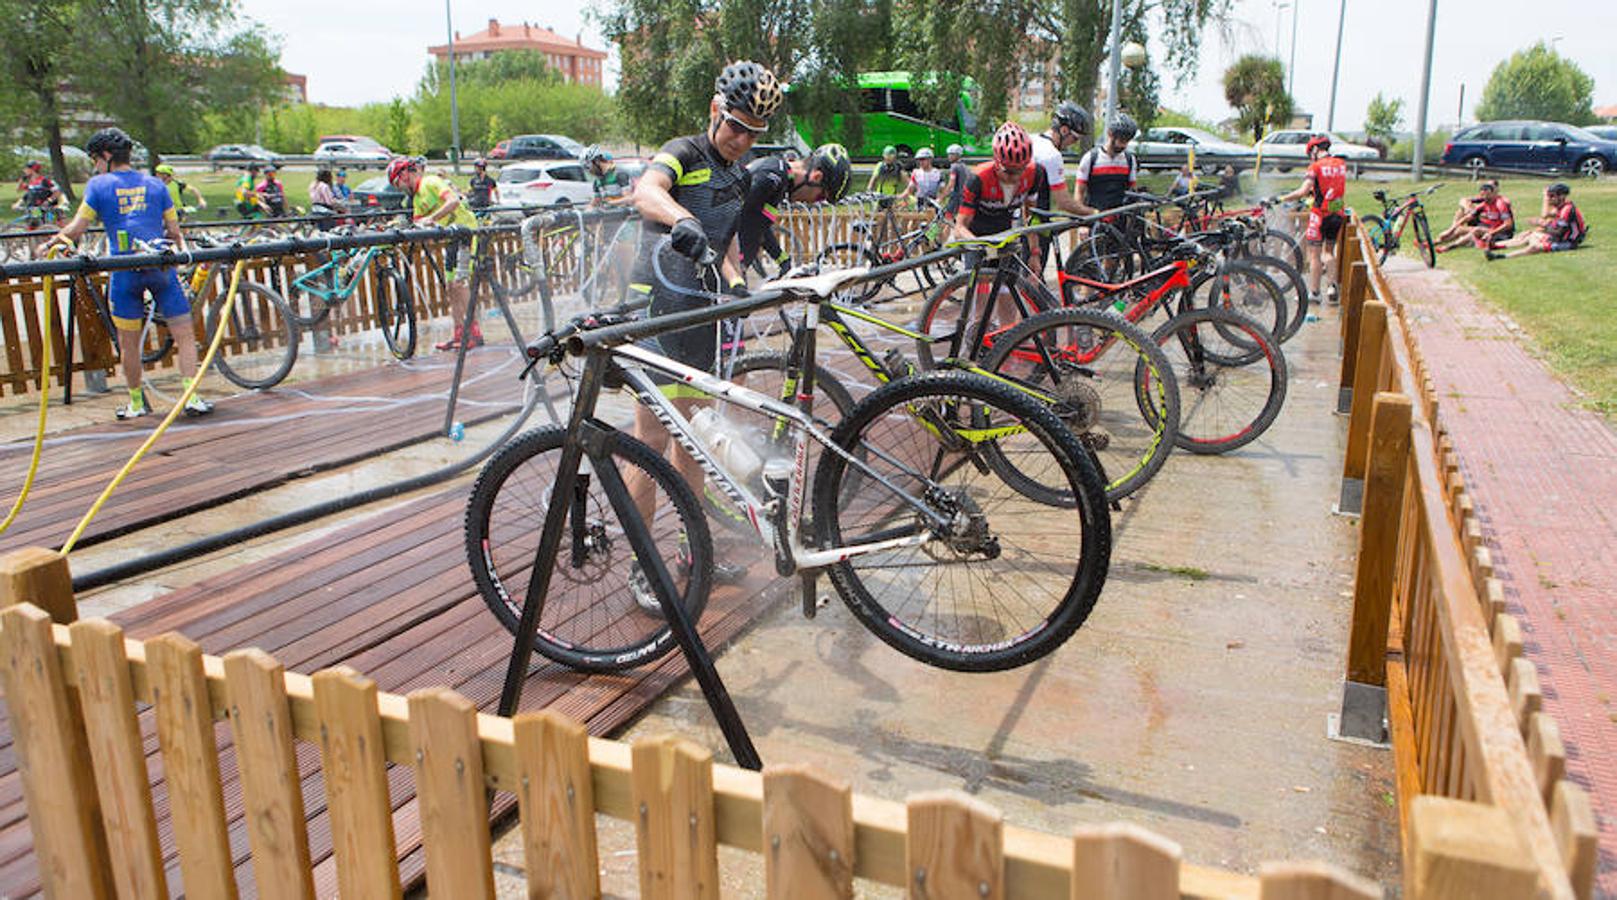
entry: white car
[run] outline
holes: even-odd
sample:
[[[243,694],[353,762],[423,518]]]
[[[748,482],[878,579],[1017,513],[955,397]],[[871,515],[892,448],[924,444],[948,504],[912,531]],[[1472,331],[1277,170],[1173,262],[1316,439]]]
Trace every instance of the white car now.
[[[1296,159],[1304,162],[1307,158],[1306,144],[1309,139],[1320,132],[1305,130],[1281,130],[1268,133],[1256,147],[1263,160]],[[1331,140],[1331,153],[1349,163],[1380,160],[1380,154],[1374,148],[1346,141],[1333,134],[1328,134]]]
[[[1253,148],[1236,144],[1202,129],[1174,126],[1149,128],[1142,133],[1129,145],[1142,166],[1177,168],[1187,162],[1190,148],[1195,147],[1197,165],[1204,173],[1213,174],[1224,165],[1232,164],[1239,168],[1250,166],[1254,155]]]
[[[344,142],[328,142],[320,145],[311,156],[317,164],[352,166],[358,168],[369,166],[385,166],[391,157],[385,148],[377,149]]]
[[[578,160],[526,160],[509,164],[501,170],[497,180],[500,203],[506,205],[541,206],[566,205],[586,205],[593,199],[594,191],[591,180],[584,166]]]

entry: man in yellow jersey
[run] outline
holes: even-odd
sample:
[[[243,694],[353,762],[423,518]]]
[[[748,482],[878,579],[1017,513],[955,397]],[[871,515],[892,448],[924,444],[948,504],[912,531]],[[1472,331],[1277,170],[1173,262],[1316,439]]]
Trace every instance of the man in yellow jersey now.
[[[411,157],[397,156],[388,165],[387,176],[390,183],[413,195],[412,208],[414,221],[418,226],[433,228],[457,226],[467,229],[468,233],[453,239],[445,250],[444,270],[448,279],[448,290],[455,327],[453,337],[435,345],[438,350],[456,350],[464,342],[469,350],[485,344],[477,321],[471,322],[469,332],[463,334],[463,325],[470,296],[470,276],[477,247],[476,237],[477,219],[453,185],[442,176],[424,173],[420,163]]]

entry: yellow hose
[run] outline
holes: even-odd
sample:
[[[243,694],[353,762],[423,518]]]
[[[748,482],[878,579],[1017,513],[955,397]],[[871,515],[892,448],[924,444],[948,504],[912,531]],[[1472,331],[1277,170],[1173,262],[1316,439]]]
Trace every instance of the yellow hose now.
[[[239,260],[233,270],[227,294],[220,311],[218,328],[212,337],[208,349],[199,364],[196,376],[164,419],[153,431],[106,487],[81,520],[60,551],[64,555],[69,553],[107,500],[140,460],[179,415],[192,397],[218,350],[237,295],[240,278],[245,265],[245,260]],[[177,341],[191,338],[187,335],[174,337]]]
[[[54,276],[46,275],[44,279],[44,306],[42,332],[43,340],[38,421],[31,461],[20,493],[4,520],[0,522],[0,535],[8,530],[18,516],[35,480],[41,456],[46,429],[48,409],[48,381],[50,373],[52,340],[51,327],[56,300],[55,295]],[[47,259],[54,259],[61,248],[54,246],[47,252]]]

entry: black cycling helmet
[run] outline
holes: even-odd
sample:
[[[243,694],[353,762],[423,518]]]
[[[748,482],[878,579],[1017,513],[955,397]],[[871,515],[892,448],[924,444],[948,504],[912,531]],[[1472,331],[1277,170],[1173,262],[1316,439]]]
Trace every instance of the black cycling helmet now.
[[[1546,193],[1551,195],[1566,196],[1570,195],[1570,188],[1566,183],[1557,181],[1551,184],[1546,188]]]
[[[808,174],[818,171],[822,173],[820,184],[825,193],[825,199],[830,202],[839,201],[846,192],[851,178],[851,159],[845,147],[837,143],[828,143],[816,148],[811,154],[806,164]]]
[[[129,162],[134,142],[121,128],[109,127],[96,131],[87,142],[84,149],[93,159],[103,152],[109,152],[114,162]]]
[[[783,94],[778,81],[772,72],[756,62],[743,60],[732,62],[725,67],[715,81],[715,92],[722,97],[725,105],[728,109],[744,112],[757,118],[767,120],[779,109],[783,101]]]
[[[1058,105],[1052,117],[1052,127],[1065,126],[1074,132],[1080,134],[1089,134],[1092,129],[1092,119],[1088,111],[1081,106],[1071,101],[1062,101]]]
[[[1119,111],[1113,119],[1108,122],[1107,134],[1112,136],[1116,136],[1125,141],[1131,140],[1138,134],[1138,125],[1132,117],[1125,112]]]

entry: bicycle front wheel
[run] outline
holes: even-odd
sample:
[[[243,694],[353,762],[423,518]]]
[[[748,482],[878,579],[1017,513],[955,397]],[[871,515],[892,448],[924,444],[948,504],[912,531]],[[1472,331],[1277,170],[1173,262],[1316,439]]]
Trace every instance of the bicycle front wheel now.
[[[1261,436],[1277,418],[1287,393],[1287,366],[1282,350],[1269,333],[1250,318],[1222,308],[1200,308],[1181,313],[1157,329],[1153,336],[1166,355],[1179,387],[1181,403],[1177,446],[1198,454],[1220,454],[1242,447]],[[1149,374],[1141,368],[1139,376],[1143,383]]]
[[[1107,500],[1119,500],[1138,489],[1159,471],[1173,449],[1178,431],[1181,397],[1167,357],[1143,330],[1112,313],[1086,308],[1071,308],[1047,312],[1025,321],[997,340],[982,366],[1044,401],[1080,443],[1094,453],[1105,481]],[[1011,466],[1011,461],[992,453],[989,462],[1003,465],[1000,474],[1034,500],[1054,505],[1070,502],[1061,481],[1045,485],[1041,479]]]
[[[217,295],[208,306],[206,321],[208,340],[223,326],[225,336],[214,363],[224,377],[244,389],[261,390],[273,387],[288,375],[296,362],[299,341],[297,329],[283,298],[272,290],[258,283],[244,282],[238,286],[238,295],[228,317],[221,319],[225,297]]]
[[[637,562],[618,517],[586,459],[570,497],[559,498],[569,506],[565,530],[536,629],[534,647],[540,654],[573,668],[593,672],[619,671],[652,662],[672,650],[675,641],[661,614],[641,607],[630,585]],[[484,601],[505,628],[516,634],[544,524],[552,501],[566,434],[564,429],[551,427],[529,431],[504,447],[484,467],[474,487],[465,519],[465,545],[473,578]],[[622,434],[615,436],[612,461],[626,479],[644,478],[654,488],[655,513],[647,523],[658,553],[673,578],[694,623],[708,599],[712,575],[712,540],[696,499],[673,466],[642,443]]]
[[[1111,525],[1100,477],[1087,453],[1045,406],[987,377],[958,372],[933,372],[897,379],[859,402],[832,436],[847,455],[825,452],[815,474],[813,520],[820,549],[847,548],[848,556],[827,570],[842,599],[866,627],[900,652],[931,665],[961,671],[998,671],[1026,664],[1057,649],[1088,617],[1104,584],[1110,557]],[[1034,504],[996,474],[984,457],[990,450],[1029,458],[1042,455],[1045,467],[1065,473],[1072,504],[1061,509]],[[885,545],[875,552],[860,552],[860,545]],[[858,480],[858,490],[844,488],[849,478]],[[869,472],[848,460],[855,456]]]
[[[417,341],[417,327],[412,295],[407,281],[401,273],[391,270],[377,272],[373,283],[377,317],[384,341],[395,358],[402,360],[411,358],[415,352]]]
[[[1436,268],[1436,249],[1432,237],[1428,220],[1423,211],[1415,214],[1413,223],[1415,230],[1415,237],[1418,249],[1425,263],[1428,268]]]

